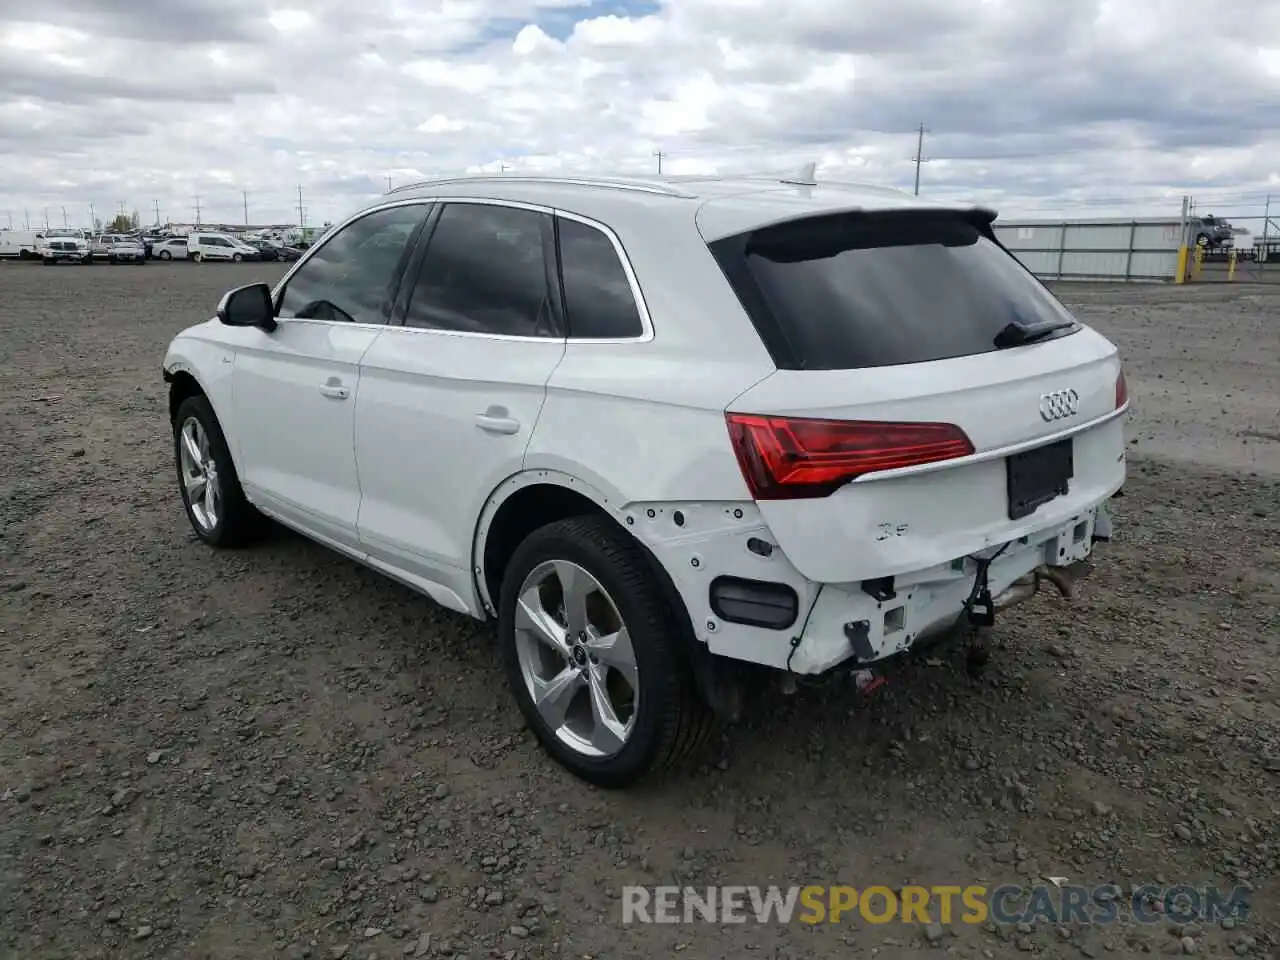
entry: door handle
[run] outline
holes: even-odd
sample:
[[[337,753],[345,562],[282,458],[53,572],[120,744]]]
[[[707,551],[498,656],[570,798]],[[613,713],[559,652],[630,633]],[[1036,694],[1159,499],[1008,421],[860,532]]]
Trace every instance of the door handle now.
[[[349,397],[350,393],[348,388],[336,383],[324,383],[319,388],[320,394],[330,399],[344,400]]]
[[[488,414],[479,414],[475,416],[475,424],[484,431],[497,434],[511,435],[517,433],[520,428],[520,422],[513,418]]]

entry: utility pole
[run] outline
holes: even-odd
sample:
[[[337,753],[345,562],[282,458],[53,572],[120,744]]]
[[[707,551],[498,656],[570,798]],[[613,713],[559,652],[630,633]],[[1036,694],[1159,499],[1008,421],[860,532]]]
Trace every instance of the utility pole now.
[[[25,230],[29,231],[30,229],[29,209],[24,207],[24,212]]]
[[[1266,248],[1269,233],[1270,219],[1270,211],[1271,195],[1267,193],[1264,209],[1264,219],[1262,241],[1264,249]]]
[[[95,206],[92,201],[88,204],[90,215],[90,231],[96,233],[97,231],[97,224],[95,212]]]
[[[153,204],[155,217],[154,222],[157,227],[160,225],[160,217],[159,200],[153,200]]]
[[[45,229],[47,232],[50,228],[48,208],[49,207],[45,207],[43,211],[44,215]]]
[[[198,228],[201,224],[201,215],[200,196],[198,195],[194,197],[195,203],[195,213],[196,225]]]
[[[387,188],[388,194],[392,189],[392,177],[388,174],[386,177]]]
[[[64,228],[68,228],[69,226],[67,211],[66,207],[64,205],[62,208],[62,213],[64,224]]]
[[[244,222],[245,226],[248,226],[249,222],[247,203],[247,191],[242,191]]]
[[[657,161],[657,172],[658,176],[662,176],[662,163],[666,155],[663,151],[659,150],[653,154]]]
[[[929,162],[929,158],[923,157],[923,144],[925,132],[928,132],[923,122],[920,122],[918,129],[918,135],[917,150],[914,158],[908,158],[913,161],[915,166],[914,187],[914,195],[919,195],[921,164]]]
[[[303,189],[300,184],[297,189],[298,195],[299,228],[302,229],[305,227],[305,210],[303,202]]]

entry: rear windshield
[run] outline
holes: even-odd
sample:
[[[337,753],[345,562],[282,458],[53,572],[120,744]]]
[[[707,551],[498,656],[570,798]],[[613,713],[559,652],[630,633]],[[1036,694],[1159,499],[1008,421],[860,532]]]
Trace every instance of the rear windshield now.
[[[711,248],[779,369],[854,369],[940,360],[994,351],[996,335],[1011,322],[1027,325],[1070,322],[1072,317],[1038,280],[991,238],[982,222],[958,213],[903,211],[887,213],[853,213],[804,218],[711,243]]]

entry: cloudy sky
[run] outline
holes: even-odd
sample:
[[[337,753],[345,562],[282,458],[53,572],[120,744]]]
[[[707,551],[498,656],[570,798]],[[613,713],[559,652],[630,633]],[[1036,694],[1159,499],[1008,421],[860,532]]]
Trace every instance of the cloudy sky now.
[[[71,222],[126,210],[177,221],[193,220],[198,196],[204,221],[241,222],[246,191],[252,222],[296,221],[300,185],[308,223],[337,218],[393,184],[466,170],[656,172],[660,151],[664,173],[786,172],[813,158],[821,175],[911,187],[917,123],[927,124],[921,194],[978,200],[1014,215],[1176,214],[1182,193],[1195,194],[1201,212],[1259,216],[1268,190],[1280,197],[1280,0],[1236,4],[1191,0],[336,0],[0,0],[0,226]]]

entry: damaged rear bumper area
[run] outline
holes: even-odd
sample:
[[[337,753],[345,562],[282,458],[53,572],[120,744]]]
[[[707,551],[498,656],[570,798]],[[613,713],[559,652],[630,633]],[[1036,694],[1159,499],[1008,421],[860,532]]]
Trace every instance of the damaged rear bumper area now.
[[[990,623],[997,612],[1025,601],[1046,587],[1069,599],[1074,581],[1086,567],[1095,541],[1105,541],[1111,537],[1111,521],[1105,504],[1064,524],[954,561],[947,565],[896,577],[854,584],[826,584],[821,587],[800,632],[792,638],[786,668],[789,673],[807,675],[825,673],[835,668],[863,669],[916,648],[968,624]]]

